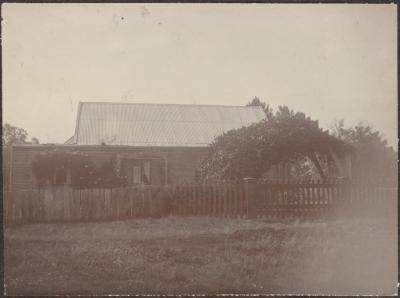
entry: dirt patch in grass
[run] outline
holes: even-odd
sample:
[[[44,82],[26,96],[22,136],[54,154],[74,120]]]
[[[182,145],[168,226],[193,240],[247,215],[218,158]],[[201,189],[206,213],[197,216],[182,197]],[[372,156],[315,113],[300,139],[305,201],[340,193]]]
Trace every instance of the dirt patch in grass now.
[[[7,295],[95,294],[197,294],[242,293],[278,294],[283,293],[306,294],[392,294],[396,293],[397,269],[397,237],[396,222],[392,220],[372,219],[320,222],[289,222],[273,223],[263,220],[228,219],[206,217],[169,217],[161,219],[143,219],[114,222],[39,224],[7,228],[5,234],[5,285]]]

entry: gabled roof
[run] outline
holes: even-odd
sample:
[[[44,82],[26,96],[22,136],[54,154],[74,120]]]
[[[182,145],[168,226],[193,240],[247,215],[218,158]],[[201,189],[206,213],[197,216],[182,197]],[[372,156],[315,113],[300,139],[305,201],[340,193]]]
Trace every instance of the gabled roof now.
[[[82,102],[79,106],[74,139],[74,143],[80,145],[98,145],[102,144],[113,145],[144,146],[177,146],[204,147],[210,144],[215,137],[227,131],[249,125],[262,119],[266,116],[260,106],[232,106],[198,105],[162,104],[131,103]]]

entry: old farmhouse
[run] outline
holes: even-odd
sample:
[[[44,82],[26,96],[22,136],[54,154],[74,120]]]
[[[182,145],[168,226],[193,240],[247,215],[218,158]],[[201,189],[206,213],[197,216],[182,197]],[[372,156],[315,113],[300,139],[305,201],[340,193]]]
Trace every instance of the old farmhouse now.
[[[56,149],[67,152],[84,152],[98,166],[107,163],[114,163],[119,172],[123,174],[126,178],[128,185],[143,184],[173,184],[185,182],[193,182],[196,178],[196,170],[207,151],[207,147],[215,137],[227,131],[250,125],[263,119],[265,115],[260,106],[232,106],[123,103],[91,102],[83,102],[79,104],[74,135],[65,144],[55,145],[14,145],[11,155],[10,180],[9,190],[30,189],[38,186],[31,167],[32,161],[40,152]],[[46,182],[52,185],[62,185],[69,184],[72,178],[67,169],[60,169]]]

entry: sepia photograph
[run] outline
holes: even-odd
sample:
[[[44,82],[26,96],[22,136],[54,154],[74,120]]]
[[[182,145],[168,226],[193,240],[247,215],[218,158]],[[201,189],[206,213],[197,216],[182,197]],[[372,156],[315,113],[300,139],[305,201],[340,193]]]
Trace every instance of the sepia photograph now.
[[[3,265],[3,294],[7,296],[157,295],[365,295],[396,296],[398,291],[398,113],[397,8],[396,4],[148,3],[2,3],[1,10],[2,83]]]

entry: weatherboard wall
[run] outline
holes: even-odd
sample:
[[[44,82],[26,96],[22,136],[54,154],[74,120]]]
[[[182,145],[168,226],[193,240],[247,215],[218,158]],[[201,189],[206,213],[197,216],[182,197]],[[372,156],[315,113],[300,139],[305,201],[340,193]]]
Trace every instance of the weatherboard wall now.
[[[4,175],[10,175],[10,186],[11,190],[20,190],[37,188],[37,184],[31,168],[31,164],[37,154],[44,151],[55,149],[69,151],[77,150],[87,153],[95,164],[100,165],[105,162],[113,160],[115,156],[120,157],[122,164],[124,158],[144,158],[152,158],[159,161],[163,166],[152,168],[152,175],[154,184],[164,184],[165,170],[164,165],[166,161],[167,168],[166,173],[168,184],[176,184],[195,181],[196,175],[196,168],[200,165],[201,161],[206,155],[207,148],[201,147],[193,147],[189,148],[179,147],[164,147],[160,148],[154,147],[105,146],[80,146],[58,145],[23,145],[21,146],[13,146],[11,157],[11,165],[9,173],[4,173]]]

